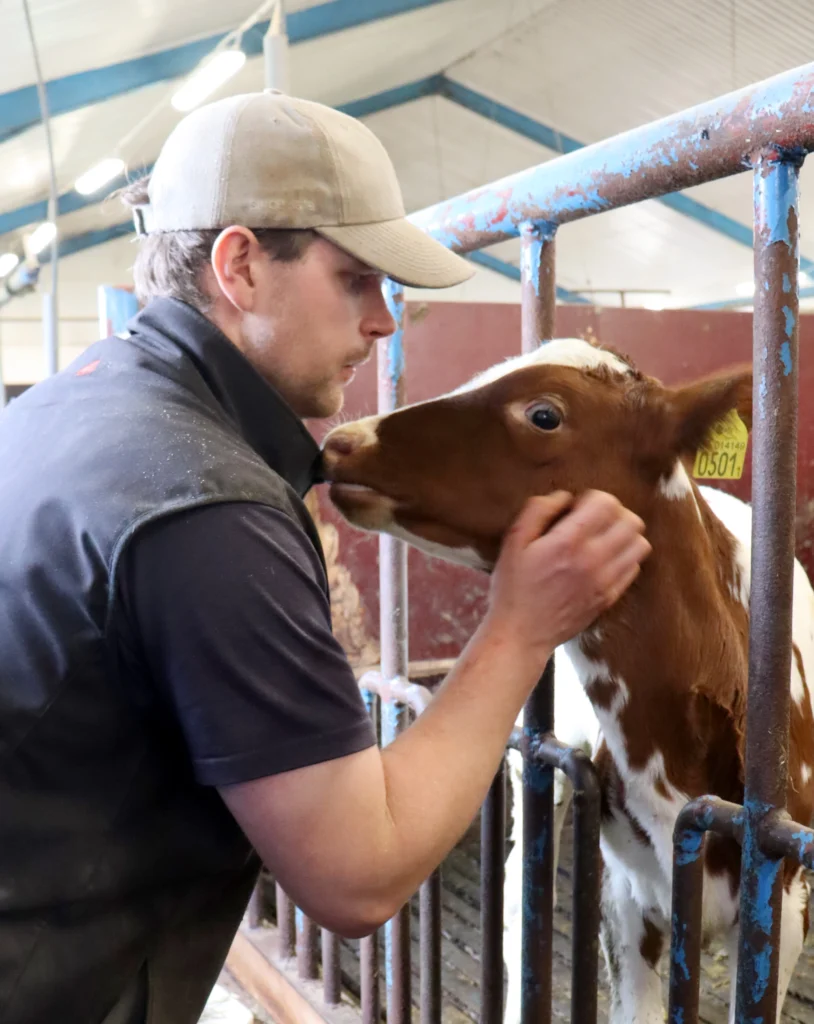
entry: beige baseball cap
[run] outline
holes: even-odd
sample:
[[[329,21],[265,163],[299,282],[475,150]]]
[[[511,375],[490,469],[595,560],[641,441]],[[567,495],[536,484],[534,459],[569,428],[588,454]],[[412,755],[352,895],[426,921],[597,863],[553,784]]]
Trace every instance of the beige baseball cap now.
[[[383,145],[361,121],[322,104],[268,90],[258,93],[236,95],[199,107],[184,118],[169,135],[155,163],[148,186],[149,203],[135,210],[137,226],[142,233],[220,229],[236,223],[250,228],[312,229],[373,268],[406,285],[441,289],[471,278],[476,268],[406,220],[402,195],[392,163]]]

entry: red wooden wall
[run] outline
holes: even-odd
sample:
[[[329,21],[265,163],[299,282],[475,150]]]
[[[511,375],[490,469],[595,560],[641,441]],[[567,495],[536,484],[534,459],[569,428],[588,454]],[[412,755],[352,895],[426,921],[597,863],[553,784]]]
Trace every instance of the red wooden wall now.
[[[651,311],[568,306],[558,307],[555,336],[591,336],[631,356],[643,371],[673,385],[719,369],[751,362],[751,314],[727,312]],[[520,351],[520,308],[502,304],[439,303],[410,307],[405,339],[407,402],[418,401],[444,393],[489,366]],[[486,580],[481,574],[436,560],[409,549],[410,660],[455,657],[476,626],[485,608]],[[814,572],[814,404],[809,400],[814,390],[814,317],[802,316],[800,334],[800,411],[797,518],[798,554],[813,580]],[[338,559],[348,570],[361,595],[367,631],[374,638],[378,633],[378,539],[347,526],[331,508],[325,488],[317,489],[321,516],[337,525],[339,533]],[[343,420],[376,412],[376,359],[362,368],[348,390]],[[751,490],[750,453],[743,479],[725,486],[748,501]],[[314,430],[318,437],[325,433],[322,425]]]

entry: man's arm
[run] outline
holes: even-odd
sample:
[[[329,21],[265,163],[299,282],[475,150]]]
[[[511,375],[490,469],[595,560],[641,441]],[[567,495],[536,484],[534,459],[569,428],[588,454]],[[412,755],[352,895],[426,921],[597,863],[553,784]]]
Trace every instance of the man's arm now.
[[[568,497],[536,498],[530,503],[507,538],[492,580],[489,613],[425,713],[382,752],[374,747],[338,759],[219,789],[226,803],[274,875],[302,909],[323,926],[350,937],[368,934],[389,919],[451,850],[477,813],[496,771],[515,720],[555,647],[585,628],[631,584],[649,550],[641,522],[608,495],[589,495],[546,533],[546,528],[568,507]]]

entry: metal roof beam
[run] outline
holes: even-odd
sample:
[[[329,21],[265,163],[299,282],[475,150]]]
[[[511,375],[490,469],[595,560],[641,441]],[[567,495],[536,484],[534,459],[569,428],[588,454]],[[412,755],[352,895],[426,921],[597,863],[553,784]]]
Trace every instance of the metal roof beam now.
[[[49,81],[46,85],[50,116],[53,117],[109,99],[155,83],[182,77],[194,69],[228,33],[219,33],[202,39],[108,66],[84,71]],[[286,20],[289,42],[293,45],[449,1],[445,0],[330,0],[324,3],[288,14]],[[0,143],[40,123],[40,112],[35,85],[0,94]],[[263,54],[263,39],[270,22],[262,21],[243,34],[242,49],[251,57]]]

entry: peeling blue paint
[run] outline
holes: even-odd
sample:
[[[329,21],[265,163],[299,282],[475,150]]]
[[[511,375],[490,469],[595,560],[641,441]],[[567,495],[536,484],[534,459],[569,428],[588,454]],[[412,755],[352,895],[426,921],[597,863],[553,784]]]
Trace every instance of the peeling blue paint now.
[[[791,250],[792,246],[789,225],[791,214],[797,210],[797,191],[798,167],[796,163],[783,160],[767,162],[755,176],[755,200],[762,229],[766,232],[765,243],[769,245],[781,242]]]
[[[807,829],[803,829],[794,833],[792,837],[798,844],[798,858],[800,863],[810,868],[814,865],[814,830]]]
[[[793,309],[785,304],[782,310],[785,320],[785,332],[788,339],[792,336],[796,322],[796,315]]]
[[[784,273],[782,285],[784,294],[791,291],[791,282],[788,273]],[[768,280],[764,280],[764,286],[767,291],[769,286]]]
[[[673,947],[672,954],[673,962],[676,968],[682,972],[685,980],[689,980],[690,974],[686,958],[686,953],[683,934],[677,943],[675,933],[674,935]]]
[[[704,836],[702,832],[691,830],[686,830],[681,833],[680,837],[676,843],[676,864],[680,866],[685,866],[696,861],[699,857],[703,842]]]
[[[677,1008],[673,1013],[671,1020],[671,1024],[684,1024],[684,1013],[683,1008]]]
[[[759,1002],[763,997],[766,991],[769,981],[771,962],[771,947],[767,946],[761,951],[755,954],[753,959],[754,963],[755,975],[752,990],[752,998],[753,1002]]]
[[[788,342],[784,342],[781,347],[780,352],[780,357],[783,367],[784,376],[791,374],[793,367],[790,346]],[[790,330],[787,323],[787,334],[789,334]]]

